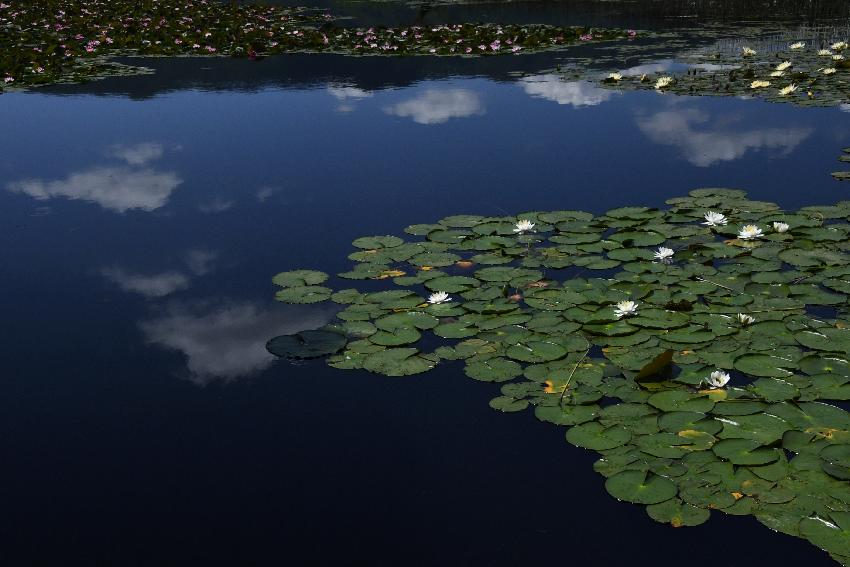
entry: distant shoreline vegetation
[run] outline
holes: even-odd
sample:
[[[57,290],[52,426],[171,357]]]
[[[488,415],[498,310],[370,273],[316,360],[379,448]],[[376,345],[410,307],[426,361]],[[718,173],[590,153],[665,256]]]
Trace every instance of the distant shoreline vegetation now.
[[[299,7],[224,4],[202,0],[148,0],[140,2],[125,0],[62,0],[24,5],[0,1],[0,43],[4,48],[0,55],[0,90],[68,82],[79,82],[100,77],[132,73],[137,68],[110,62],[109,57],[125,55],[163,56],[231,56],[255,59],[278,53],[307,52],[359,55],[432,55],[487,56],[556,49],[579,43],[637,37],[637,32],[629,30],[533,25],[464,24],[397,27],[344,28],[334,24],[336,17],[322,10]]]

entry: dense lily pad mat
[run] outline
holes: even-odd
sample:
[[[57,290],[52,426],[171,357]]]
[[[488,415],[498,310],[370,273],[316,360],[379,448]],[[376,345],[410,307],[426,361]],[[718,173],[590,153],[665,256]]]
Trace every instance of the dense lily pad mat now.
[[[267,54],[304,51],[356,54],[410,55],[423,54],[452,55],[492,55],[559,48],[579,42],[635,37],[634,31],[530,25],[465,24],[403,27],[346,28],[333,25],[335,18],[329,14],[313,9],[223,3],[210,0],[60,0],[36,2],[9,1],[0,3],[0,89],[81,80],[115,72],[126,72],[126,68],[110,64],[104,57],[115,55],[228,55],[255,58]],[[86,59],[97,60],[98,65],[86,64]]]
[[[761,98],[774,102],[785,102],[803,106],[830,106],[850,102],[850,54],[846,41],[788,43],[785,49],[778,52],[761,52],[745,46],[736,52],[718,51],[712,53],[684,54],[680,61],[692,64],[687,70],[679,73],[660,72],[647,74],[613,72],[600,81],[604,86],[621,89],[654,89],[658,91],[689,95],[745,96]]]
[[[646,506],[649,517],[674,526],[697,525],[709,519],[711,511],[752,516],[773,529],[810,540],[844,564],[850,564],[850,414],[824,400],[850,400],[850,320],[847,303],[850,286],[850,201],[784,212],[774,203],[749,200],[741,190],[701,189],[667,201],[668,208],[620,207],[601,215],[569,210],[524,213],[516,217],[450,216],[437,222],[406,227],[409,238],[379,235],[356,239],[352,269],[338,275],[345,280],[386,282],[383,291],[333,290],[322,272],[299,270],[277,274],[278,299],[294,303],[327,300],[340,304],[339,322],[322,329],[341,338],[322,336],[323,351],[302,336],[271,341],[271,351],[295,358],[327,353],[330,366],[400,376],[424,373],[438,365],[462,363],[469,378],[499,384],[501,394],[489,404],[498,411],[513,412],[533,407],[538,419],[565,427],[567,442],[601,453],[594,468],[606,478],[606,489],[618,499]],[[430,333],[441,345],[426,353],[416,345]]]

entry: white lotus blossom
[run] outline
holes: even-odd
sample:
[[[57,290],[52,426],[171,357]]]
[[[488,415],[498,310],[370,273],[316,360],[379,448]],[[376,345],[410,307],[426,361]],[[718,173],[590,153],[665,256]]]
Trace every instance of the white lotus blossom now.
[[[751,82],[750,88],[754,89],[761,88],[765,88],[770,86],[770,81],[762,80],[755,80]]]
[[[532,231],[535,225],[536,224],[526,219],[523,219],[516,223],[515,222],[515,227],[512,231],[519,234],[526,232]]]
[[[820,49],[817,53],[818,56],[831,56],[832,54],[832,52],[828,49]]]
[[[617,72],[614,72],[609,74],[607,78],[614,81],[619,81],[623,78],[621,74]]]
[[[731,378],[729,374],[720,370],[712,371],[708,378],[704,379],[707,384],[714,388],[722,388],[729,382]]]
[[[654,253],[654,257],[658,260],[667,260],[671,258],[674,254],[674,250],[666,247],[659,247],[657,251]]]
[[[780,89],[779,94],[782,96],[787,96],[797,90],[797,85],[792,84]]]
[[[834,43],[829,47],[833,50],[837,51],[846,49],[848,47],[848,43],[844,41],[841,41]]]
[[[823,74],[827,75],[831,75],[837,72],[835,68],[826,68],[822,70]]]
[[[805,42],[797,42],[790,45],[789,44],[789,48],[793,50],[801,49],[805,47]]]
[[[428,299],[428,304],[439,304],[444,303],[450,300],[450,297],[448,293],[443,291],[439,291],[441,292],[436,292],[429,295]]]
[[[840,54],[833,54],[832,57],[833,60],[838,61],[844,60],[844,55]]]
[[[751,56],[756,54],[757,52],[753,49],[749,47],[742,47],[742,52],[744,56]]]
[[[710,227],[717,226],[722,226],[727,224],[727,218],[721,213],[716,212],[712,211],[707,211],[704,215],[705,220],[702,224]]]
[[[783,71],[791,67],[792,67],[792,63],[789,61],[785,61],[777,65],[775,69],[778,71]]]
[[[781,77],[785,75],[785,73],[786,72],[777,70],[770,73],[770,76],[776,78]]]
[[[669,76],[663,76],[658,78],[655,84],[655,89],[661,89],[665,88],[669,86],[673,83],[673,78]]]
[[[736,317],[738,321],[742,326],[746,326],[751,324],[755,322],[755,317],[742,313],[738,313]]]
[[[790,227],[789,224],[782,222],[773,222],[773,227],[775,231],[779,233],[783,233],[788,231]]]
[[[761,237],[763,233],[762,229],[759,228],[755,225],[744,225],[739,231],[738,238],[742,240],[746,240],[755,239]]]
[[[625,300],[617,303],[615,307],[615,314],[618,319],[628,316],[633,315],[637,312],[637,308],[638,304],[636,302],[629,300]]]

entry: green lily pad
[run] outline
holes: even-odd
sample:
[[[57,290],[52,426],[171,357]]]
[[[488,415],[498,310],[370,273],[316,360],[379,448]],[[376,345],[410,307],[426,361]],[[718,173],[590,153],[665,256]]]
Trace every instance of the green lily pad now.
[[[495,358],[484,361],[468,363],[464,369],[465,374],[470,377],[480,381],[499,382],[510,380],[522,374],[522,366],[513,361],[501,358]]]
[[[310,285],[306,286],[290,287],[279,290],[275,295],[275,299],[282,302],[294,304],[307,304],[316,303],[328,300],[332,296],[333,290],[327,287]]]
[[[714,445],[712,449],[717,456],[730,462],[736,465],[763,465],[771,463],[779,459],[779,453],[774,449],[763,447],[759,441],[748,439],[725,439]]]
[[[328,274],[319,271],[311,270],[294,270],[292,271],[282,272],[273,277],[272,282],[280,287],[292,287],[313,286],[318,285],[324,282],[328,279]]]
[[[371,372],[392,376],[404,376],[422,373],[432,369],[439,361],[438,356],[427,354],[420,354],[417,348],[391,348],[371,354],[363,360],[363,368]]]
[[[542,341],[530,341],[513,345],[507,349],[507,356],[517,361],[532,363],[541,363],[556,360],[564,357],[568,351],[562,346],[554,342]]]
[[[305,359],[316,358],[333,354],[339,351],[345,346],[347,341],[344,335],[333,331],[315,330],[309,330],[290,335],[284,335],[273,338],[266,345],[267,350],[272,354],[282,358]]]
[[[364,237],[354,240],[352,244],[357,248],[366,249],[377,249],[397,247],[405,243],[403,239],[393,236],[373,236],[371,237]]]
[[[793,375],[793,370],[796,366],[796,361],[783,357],[775,356],[764,354],[745,354],[735,359],[734,364],[736,369],[742,372],[755,376],[786,378]]]
[[[831,513],[825,518],[818,516],[802,519],[799,524],[800,535],[808,539],[815,545],[828,552],[845,556],[850,556],[850,512],[842,512],[836,511]]]
[[[598,451],[612,449],[624,445],[631,439],[632,435],[627,429],[617,426],[607,428],[596,422],[588,422],[571,428],[567,431],[566,436],[567,441],[574,445],[581,447]]]
[[[702,524],[709,520],[710,516],[710,511],[687,504],[675,497],[663,502],[647,506],[647,512],[649,516],[657,522],[670,524],[674,527],[695,526]]]
[[[500,396],[492,399],[489,403],[490,407],[501,412],[509,413],[521,411],[527,408],[530,403],[526,400],[519,400],[504,396]]]
[[[668,479],[646,471],[631,471],[627,470],[612,476],[606,480],[606,490],[614,497],[620,500],[638,504],[657,504],[669,500],[675,496],[677,492],[676,484]]]

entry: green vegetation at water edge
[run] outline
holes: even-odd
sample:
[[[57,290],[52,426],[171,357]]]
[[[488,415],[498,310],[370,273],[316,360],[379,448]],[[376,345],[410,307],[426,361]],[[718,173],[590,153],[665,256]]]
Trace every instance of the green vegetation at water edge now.
[[[108,58],[118,55],[177,56],[200,56],[223,55],[257,58],[276,53],[298,52],[337,53],[356,55],[439,55],[490,56],[560,48],[577,43],[636,37],[635,31],[540,25],[459,24],[426,26],[351,28],[334,25],[336,17],[316,9],[257,5],[236,5],[204,0],[147,0],[139,2],[127,0],[55,0],[48,2],[18,2],[0,3],[0,90],[69,81],[79,81],[117,73],[126,74],[129,68],[109,63]]]

